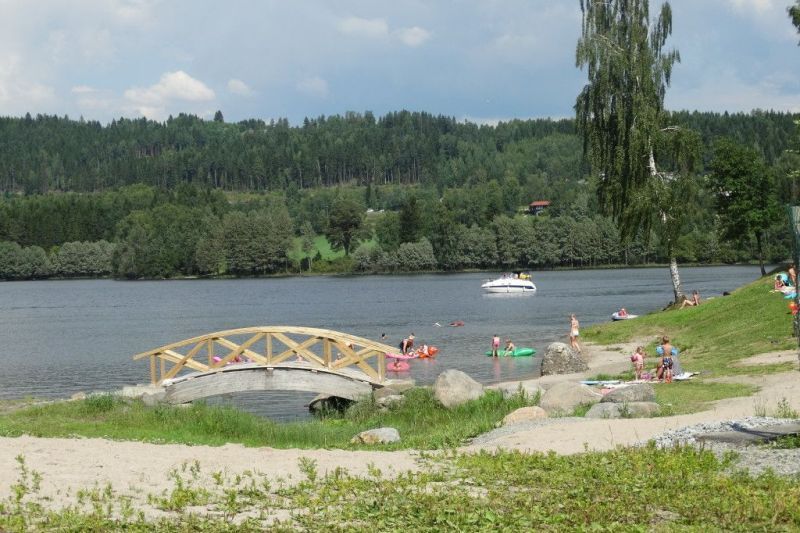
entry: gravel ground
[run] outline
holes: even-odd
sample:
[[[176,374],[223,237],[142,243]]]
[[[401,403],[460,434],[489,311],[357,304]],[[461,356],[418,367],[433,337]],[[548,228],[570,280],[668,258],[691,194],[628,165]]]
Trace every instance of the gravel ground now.
[[[699,442],[697,438],[704,434],[747,429],[753,429],[785,423],[797,422],[796,420],[765,417],[748,417],[742,419],[711,423],[698,424],[666,432],[654,438],[657,446],[665,448],[677,445],[695,445],[711,451],[720,458],[728,452],[736,452],[737,459],[732,470],[746,470],[755,475],[771,470],[780,475],[800,476],[800,448],[792,449],[778,449],[767,446],[750,444],[740,445],[728,443],[713,442]]]
[[[757,428],[792,422],[797,420],[766,417],[748,417],[742,419],[692,425],[660,434],[653,439],[659,447],[666,448],[678,445],[695,445],[711,451],[721,458],[728,452],[734,451],[738,456],[732,470],[744,469],[755,475],[771,470],[780,475],[800,475],[800,449],[778,449],[760,445],[742,445],[714,442],[699,442],[697,438],[704,434]],[[496,439],[512,435],[518,432],[531,430],[555,424],[571,424],[586,422],[585,418],[573,417],[541,419],[497,428],[487,433],[475,437],[469,444],[474,445],[489,445]],[[645,445],[644,441],[639,445]]]

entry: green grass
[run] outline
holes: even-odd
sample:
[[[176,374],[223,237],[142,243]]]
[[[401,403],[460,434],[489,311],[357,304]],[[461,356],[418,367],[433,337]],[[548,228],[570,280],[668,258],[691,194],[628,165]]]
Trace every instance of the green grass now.
[[[657,339],[667,334],[681,351],[680,360],[684,367],[710,376],[721,375],[752,374],[790,370],[791,364],[739,367],[732,365],[737,361],[756,354],[796,347],[796,342],[792,337],[792,317],[785,301],[780,294],[770,293],[773,281],[767,277],[758,280],[735,291],[731,295],[703,301],[698,307],[652,313],[633,320],[602,324],[585,328],[585,339],[601,344],[611,344],[644,338],[652,339],[647,348],[649,354],[653,354]]]
[[[611,531],[796,531],[800,526],[800,479],[779,477],[770,473],[754,477],[736,470],[731,454],[721,461],[709,452],[686,448],[663,450],[651,447],[565,456],[503,452],[428,458],[420,471],[389,478],[373,467],[369,475],[355,478],[341,467],[322,475],[313,459],[302,460],[299,465],[304,477],[289,485],[253,472],[236,473],[212,472],[213,483],[202,484],[198,465],[171,472],[174,489],[148,498],[149,507],[171,512],[138,512],[124,494],[129,487],[105,487],[80,491],[73,506],[53,511],[44,510],[46,501],[39,491],[42,480],[25,466],[24,458],[18,458],[20,472],[8,499],[0,503],[0,531],[264,531]]]
[[[667,384],[663,383],[655,385],[656,401],[661,407],[661,416],[666,416],[691,413],[701,411],[708,408],[710,402],[735,397],[749,396],[758,391],[758,387],[736,383],[718,383],[698,381],[686,381]]]
[[[60,437],[79,436],[166,443],[221,445],[231,442],[252,446],[267,446],[279,448],[355,448],[349,442],[352,437],[364,430],[387,426],[398,428],[402,441],[397,444],[380,446],[381,450],[402,448],[433,449],[452,447],[462,444],[464,440],[490,430],[510,411],[528,404],[527,400],[519,396],[506,400],[497,391],[490,391],[479,399],[452,409],[446,409],[435,399],[430,389],[418,388],[406,392],[403,401],[387,412],[381,412],[371,400],[352,405],[344,415],[291,423],[276,423],[228,406],[212,406],[199,402],[189,407],[160,406],[148,407],[140,402],[130,402],[108,395],[92,397],[82,401],[64,402],[26,408],[0,416],[0,435],[13,436],[24,434],[43,437]]]

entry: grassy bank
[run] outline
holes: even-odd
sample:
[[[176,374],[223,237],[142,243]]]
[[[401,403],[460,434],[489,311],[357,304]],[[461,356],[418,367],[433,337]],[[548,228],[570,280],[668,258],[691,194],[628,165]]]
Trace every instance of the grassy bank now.
[[[497,391],[490,391],[481,398],[452,409],[446,409],[434,398],[431,389],[418,388],[405,393],[403,401],[384,412],[371,401],[356,403],[342,414],[291,423],[278,423],[226,406],[210,406],[200,402],[187,407],[164,406],[148,407],[137,401],[131,402],[108,395],[92,397],[80,401],[56,403],[20,409],[0,416],[0,436],[15,436],[25,434],[43,437],[63,437],[78,436],[165,443],[220,445],[230,442],[251,446],[268,446],[278,448],[356,448],[348,442],[352,437],[364,430],[387,426],[397,428],[402,438],[401,444],[385,445],[384,449],[410,448],[421,449],[436,449],[460,445],[466,439],[492,429],[509,412],[528,403],[521,395],[506,400]]]
[[[771,292],[773,281],[769,278],[762,278],[735,291],[731,295],[703,301],[698,307],[652,313],[632,320],[597,325],[586,328],[582,333],[587,340],[602,344],[611,344],[646,338],[648,353],[653,355],[657,338],[667,334],[681,351],[681,362],[686,368],[711,376],[743,374],[757,374],[791,369],[790,363],[752,366],[735,365],[737,361],[759,353],[796,348],[797,344],[792,335],[792,317],[782,296]]]
[[[65,509],[46,511],[47,502],[38,494],[39,478],[27,469],[20,457],[20,475],[8,500],[0,504],[0,530],[129,531],[363,531],[550,531],[788,531],[800,528],[800,480],[767,474],[755,477],[742,473],[730,474],[732,456],[721,462],[708,452],[686,449],[661,450],[646,448],[566,456],[513,453],[462,455],[431,460],[423,471],[388,479],[375,469],[368,477],[353,477],[341,468],[322,476],[312,459],[299,462],[305,478],[290,486],[250,471],[243,474],[210,473],[214,483],[204,483],[197,465],[170,474],[175,488],[159,494],[147,494],[145,507],[163,512],[137,513],[140,503],[131,503],[125,487],[103,487],[78,492],[75,504]]]

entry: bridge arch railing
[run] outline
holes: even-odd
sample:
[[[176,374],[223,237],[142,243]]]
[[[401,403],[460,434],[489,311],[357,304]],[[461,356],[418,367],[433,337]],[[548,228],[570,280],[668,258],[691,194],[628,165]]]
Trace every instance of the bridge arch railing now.
[[[398,351],[392,347],[382,343],[340,332],[326,329],[292,326],[263,326],[228,330],[205,334],[134,355],[133,360],[149,359],[152,384],[162,384],[166,380],[176,378],[187,372],[208,372],[241,362],[249,362],[268,367],[301,361],[313,368],[335,371],[358,370],[372,383],[382,383],[386,377],[385,354]]]

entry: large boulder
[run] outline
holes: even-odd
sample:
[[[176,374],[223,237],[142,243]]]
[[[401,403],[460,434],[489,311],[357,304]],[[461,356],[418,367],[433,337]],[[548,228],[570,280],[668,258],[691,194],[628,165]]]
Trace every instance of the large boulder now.
[[[531,400],[544,394],[544,389],[534,382],[528,381],[520,381],[516,382],[507,382],[487,387],[502,392],[504,398],[508,399],[522,392],[525,396],[527,398]]]
[[[435,398],[442,403],[445,407],[449,408],[457,406],[478,398],[484,393],[484,387],[462,371],[451,369],[440,374],[433,385]]]
[[[535,406],[526,407],[520,408],[512,412],[505,416],[502,422],[502,426],[506,426],[524,422],[546,418],[549,416],[546,411],[540,407]]]
[[[543,357],[542,362],[541,375],[545,375],[564,374],[582,372],[588,370],[588,365],[580,356],[576,351],[572,350],[567,344],[559,342],[554,342],[548,346]]]
[[[617,388],[605,395],[601,401],[604,403],[620,403],[643,402],[655,402],[655,390],[652,384],[646,383],[641,384],[634,384]]]
[[[608,403],[599,403],[592,406],[585,416],[588,418],[645,418],[657,415],[659,411],[659,405],[654,402]]]
[[[585,385],[577,383],[568,382],[564,382],[555,385],[546,391],[540,402],[539,406],[541,407],[551,415],[556,414],[568,414],[581,404],[594,404],[600,402],[602,395]]]
[[[352,438],[350,442],[353,444],[387,444],[401,441],[400,435],[397,429],[389,427],[384,427],[365,431],[360,433]]]

